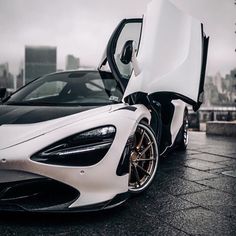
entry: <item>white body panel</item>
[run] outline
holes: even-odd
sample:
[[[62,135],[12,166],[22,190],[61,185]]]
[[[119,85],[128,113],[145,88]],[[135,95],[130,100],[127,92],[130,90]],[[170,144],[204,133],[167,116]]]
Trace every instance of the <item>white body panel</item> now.
[[[150,120],[150,112],[142,105],[136,105],[138,109],[134,112],[125,110],[116,110],[127,106],[123,104],[119,105],[115,105],[110,109],[104,109],[110,111],[101,112],[102,108],[97,111],[95,116],[95,110],[88,111],[83,113],[54,120],[55,127],[50,131],[34,138],[32,135],[30,140],[21,141],[19,144],[0,150],[0,183],[7,179],[9,181],[15,181],[24,179],[23,177],[17,179],[21,173],[24,176],[23,172],[26,172],[25,179],[27,179],[33,174],[51,178],[71,186],[80,191],[80,197],[70,207],[80,207],[110,200],[118,194],[123,193],[128,191],[128,174],[123,176],[117,176],[116,171],[119,162],[126,143],[130,135],[134,133],[139,122],[144,118]],[[110,124],[114,125],[117,130],[113,144],[106,155],[98,164],[87,167],[70,167],[54,165],[44,164],[32,161],[30,157],[37,152],[57,141],[72,135],[97,127]],[[13,133],[16,128],[15,124],[12,126],[3,126],[6,134]],[[23,133],[30,133],[31,129],[30,125],[20,125]],[[38,125],[38,129],[51,121],[34,124],[35,130]],[[58,128],[58,123],[60,120],[63,124],[63,119],[68,124]],[[2,144],[5,135],[1,132],[0,140]],[[11,171],[15,171],[15,180],[12,175]],[[9,139],[9,145],[5,141],[5,146],[10,146],[11,143]],[[80,118],[86,115],[86,120]],[[6,174],[10,175],[8,179]]]
[[[175,108],[171,124],[170,129],[171,137],[171,141],[172,139],[171,145],[166,147],[161,154],[161,155],[169,148],[173,146],[179,132],[183,124],[184,112],[186,108],[186,104],[181,100],[173,100],[171,103],[173,104]]]
[[[144,17],[144,25],[139,53],[137,58],[141,72],[137,77],[133,73],[126,90],[125,97],[136,92],[144,92],[150,94],[158,92],[172,92],[181,94],[197,102],[199,89],[199,83],[201,71],[202,55],[202,38],[201,25],[199,21],[179,10],[171,3],[167,0],[156,0],[158,1],[153,1],[149,4],[146,15]]]
[[[15,145],[29,140],[46,134],[51,132],[75,122],[82,121],[94,116],[107,112],[111,109],[111,106],[105,106],[99,108],[68,116],[65,117],[38,123],[32,124],[25,124],[15,125],[17,124],[4,125],[0,126],[0,150],[3,149],[10,147]]]
[[[171,128],[172,142],[174,142],[182,125],[183,125],[184,112],[186,108],[186,104],[180,100],[173,100],[172,103],[175,107],[175,110],[171,125]]]

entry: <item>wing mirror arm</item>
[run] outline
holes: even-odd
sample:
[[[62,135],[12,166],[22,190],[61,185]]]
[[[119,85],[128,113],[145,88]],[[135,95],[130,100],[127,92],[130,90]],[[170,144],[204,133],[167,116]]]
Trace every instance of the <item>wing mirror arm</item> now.
[[[137,59],[135,47],[135,43],[133,40],[133,49],[131,61],[134,71],[135,76],[137,77],[141,72],[141,71],[138,60]]]
[[[128,40],[123,47],[121,54],[121,55],[120,59],[122,63],[126,65],[130,63],[132,63],[132,68],[133,66],[135,76],[137,77],[141,72],[139,64],[136,56],[137,52],[135,49],[136,48],[135,41],[132,40]]]

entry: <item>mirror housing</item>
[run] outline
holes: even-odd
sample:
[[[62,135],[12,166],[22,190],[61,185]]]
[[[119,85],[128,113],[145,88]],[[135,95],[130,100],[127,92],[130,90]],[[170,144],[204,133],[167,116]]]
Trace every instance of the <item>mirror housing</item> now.
[[[120,59],[122,63],[126,65],[130,63],[132,60],[133,55],[134,51],[134,47],[133,45],[134,41],[132,40],[128,40],[124,45],[122,50],[121,53]]]
[[[0,88],[0,101],[2,101],[5,97],[7,93],[7,89],[5,88]]]

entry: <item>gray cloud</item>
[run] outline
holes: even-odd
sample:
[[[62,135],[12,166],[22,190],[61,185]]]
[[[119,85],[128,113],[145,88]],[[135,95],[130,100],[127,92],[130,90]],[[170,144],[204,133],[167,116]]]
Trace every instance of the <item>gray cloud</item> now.
[[[149,0],[121,0],[117,1],[113,0],[101,0],[97,1],[91,0],[43,0],[39,1],[33,0],[0,0],[0,62],[10,61],[10,69],[16,74],[18,70],[18,66],[24,55],[24,45],[46,45],[57,46],[58,50],[58,68],[64,68],[64,63],[66,55],[70,53],[80,57],[83,64],[94,66],[98,64],[107,42],[114,28],[121,19],[127,17],[143,16],[142,15]],[[211,44],[209,57],[208,72],[213,74],[220,70],[223,74],[236,65],[236,55],[234,52],[236,42],[235,27],[234,22],[236,22],[235,15],[236,9],[233,0],[171,0],[175,3],[204,22],[207,30],[211,36]]]
[[[236,34],[234,33],[236,30],[236,7],[234,4],[235,0],[173,0],[177,4],[183,9],[184,9],[194,16],[200,19],[204,23],[206,30],[211,37],[210,42],[209,52],[208,69],[208,73],[213,74],[219,71],[223,74],[228,73],[231,68],[236,68],[236,55],[235,51],[236,45]]]

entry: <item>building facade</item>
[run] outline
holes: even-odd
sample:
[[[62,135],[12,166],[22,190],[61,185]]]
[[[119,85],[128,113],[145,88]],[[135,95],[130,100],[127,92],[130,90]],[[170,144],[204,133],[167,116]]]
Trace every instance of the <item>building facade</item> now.
[[[24,80],[25,84],[26,84],[39,77],[46,74],[52,73],[57,71],[57,49],[56,47],[42,46],[38,47],[26,46],[25,49],[25,82]]]
[[[206,77],[205,90],[205,106],[235,106],[236,104],[236,69],[234,69],[230,71],[231,72],[224,77],[226,78],[222,77],[218,72],[215,76],[208,76]]]
[[[9,67],[8,63],[3,63],[5,64],[0,64],[0,87],[4,88],[13,89],[14,89],[14,77],[9,71]]]
[[[80,65],[80,59],[72,55],[67,55],[66,60],[66,70],[74,70],[79,69]]]

